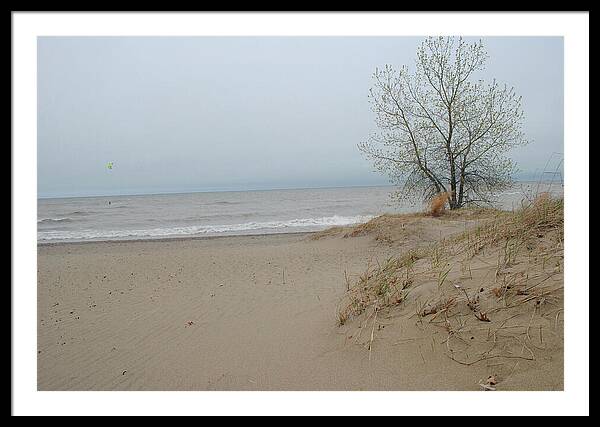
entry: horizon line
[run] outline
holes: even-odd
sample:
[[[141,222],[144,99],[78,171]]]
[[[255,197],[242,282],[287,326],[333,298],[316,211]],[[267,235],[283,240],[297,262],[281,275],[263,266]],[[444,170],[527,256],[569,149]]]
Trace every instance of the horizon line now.
[[[108,194],[94,194],[78,196],[38,196],[37,199],[68,198],[104,197],[134,196],[151,195],[186,194],[203,193],[245,192],[266,191],[299,190],[322,189],[356,188],[382,187],[395,186],[394,184],[361,184],[359,185],[334,185],[326,186],[304,187],[286,187],[235,189],[207,190],[195,190],[183,191],[179,190],[155,192],[142,192],[130,193]]]
[[[199,193],[221,193],[244,192],[272,191],[295,190],[328,189],[357,188],[390,187],[397,187],[398,185],[389,183],[387,184],[371,184],[349,185],[337,185],[306,187],[284,187],[262,188],[238,189],[206,190],[197,190],[181,191],[182,190],[152,192],[154,191],[111,194],[102,193],[82,195],[50,195],[38,196],[36,200],[46,199],[81,198],[106,197],[141,196],[162,195],[190,194]],[[552,179],[547,180],[541,179],[515,179],[515,183],[521,182],[560,183]]]

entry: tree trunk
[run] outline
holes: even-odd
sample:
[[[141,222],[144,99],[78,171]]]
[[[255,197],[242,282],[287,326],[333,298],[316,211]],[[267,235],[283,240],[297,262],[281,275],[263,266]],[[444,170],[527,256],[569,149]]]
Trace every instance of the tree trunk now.
[[[464,168],[461,168],[460,175],[459,192],[458,199],[458,203],[459,207],[462,207],[464,203],[464,183],[465,185],[464,175],[465,173]]]
[[[457,202],[457,194],[456,189],[457,191],[456,172],[455,161],[452,157],[450,160],[450,169],[451,174],[450,179],[450,186],[451,196],[449,200],[450,209],[452,210],[460,207]]]

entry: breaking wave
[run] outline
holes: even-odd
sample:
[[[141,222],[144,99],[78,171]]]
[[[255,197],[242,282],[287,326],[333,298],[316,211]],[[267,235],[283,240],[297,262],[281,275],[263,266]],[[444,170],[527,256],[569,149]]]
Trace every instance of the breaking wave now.
[[[74,219],[67,217],[64,217],[60,218],[46,218],[38,219],[37,222],[38,224],[49,223],[68,222],[70,222]]]
[[[38,232],[38,241],[65,240],[101,240],[145,238],[157,238],[202,235],[216,235],[225,233],[232,234],[251,234],[257,232],[256,234],[268,234],[293,231],[314,231],[333,226],[349,225],[367,221],[374,217],[369,215],[347,216],[335,216],[260,222],[249,222],[236,224],[179,226],[162,228],[109,230],[47,231]]]

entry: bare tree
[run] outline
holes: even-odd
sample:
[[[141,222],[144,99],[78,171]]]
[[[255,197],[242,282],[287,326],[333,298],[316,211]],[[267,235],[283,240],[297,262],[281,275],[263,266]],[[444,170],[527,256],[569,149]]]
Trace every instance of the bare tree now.
[[[374,86],[370,91],[370,99],[380,132],[359,145],[359,149],[372,159],[377,169],[389,175],[392,182],[403,186],[397,195],[403,197],[428,199],[441,192],[451,192],[449,203],[451,210],[472,203],[492,203],[494,192],[507,188],[510,184],[514,166],[506,154],[513,147],[527,143],[521,130],[523,114],[520,97],[515,94],[514,89],[498,84],[495,80],[490,83],[475,79],[474,74],[484,68],[487,56],[481,41],[469,45],[461,39],[436,37],[426,39],[417,50],[416,70],[411,74],[406,66],[396,70],[388,65],[374,72]]]

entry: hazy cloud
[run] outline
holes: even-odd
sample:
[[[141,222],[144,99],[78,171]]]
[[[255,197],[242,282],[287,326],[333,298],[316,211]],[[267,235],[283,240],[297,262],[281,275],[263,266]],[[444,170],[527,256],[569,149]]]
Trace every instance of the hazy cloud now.
[[[386,64],[412,66],[421,37],[42,37],[38,39],[38,191],[40,196],[207,190],[379,184],[387,182],[358,151],[355,145],[375,130],[367,96],[374,68]],[[491,58],[482,77],[512,84],[523,98],[526,124],[525,130],[532,143],[513,154],[523,172],[541,170],[552,152],[563,152],[563,42],[561,37],[485,37],[484,43]],[[106,168],[107,161],[114,161],[113,171]]]

